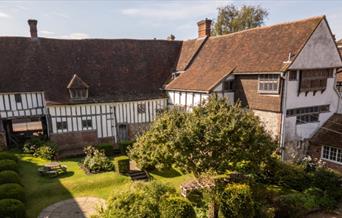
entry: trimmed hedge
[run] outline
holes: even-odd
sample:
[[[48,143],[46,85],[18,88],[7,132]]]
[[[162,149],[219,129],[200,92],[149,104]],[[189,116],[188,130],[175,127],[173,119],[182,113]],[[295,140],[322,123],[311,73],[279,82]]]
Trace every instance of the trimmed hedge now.
[[[15,171],[18,172],[18,166],[16,162],[17,161],[12,160],[8,160],[8,159],[6,160],[0,160],[0,171],[9,170]]]
[[[118,145],[121,152],[121,153],[126,155],[129,148],[130,147],[136,142],[134,141],[124,140],[120,142],[119,141]]]
[[[12,160],[16,162],[18,162],[18,157],[15,155],[11,153],[0,152],[0,160]]]
[[[120,157],[117,159],[118,169],[119,173],[121,174],[125,174],[129,172],[130,170],[130,165],[129,161],[130,161],[128,157]]]
[[[106,156],[110,156],[114,155],[114,151],[113,146],[112,144],[100,144],[95,147],[99,150],[104,150],[104,151],[106,155]]]
[[[191,203],[183,198],[177,197],[171,197],[164,200],[163,200],[160,206],[160,210],[161,218],[171,218],[169,217],[178,218],[184,218],[182,217],[191,218],[196,218],[196,214],[193,207],[192,207]]]
[[[6,171],[1,171],[0,174],[0,185],[3,184],[10,183],[14,183],[21,184],[19,174],[14,171],[8,170],[4,170]]]
[[[3,199],[1,200],[0,201],[0,217],[13,218],[25,218],[25,208],[24,204],[20,201],[15,199]]]
[[[15,199],[19,200],[23,202],[25,202],[25,193],[24,189],[21,185],[13,183],[7,183],[9,184],[4,184],[0,185],[0,199]]]

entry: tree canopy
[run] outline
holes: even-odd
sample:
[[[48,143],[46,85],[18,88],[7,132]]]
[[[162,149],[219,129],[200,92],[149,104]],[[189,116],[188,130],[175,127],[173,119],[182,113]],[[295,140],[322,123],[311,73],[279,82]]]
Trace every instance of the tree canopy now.
[[[209,98],[208,102],[198,107],[193,108],[193,112],[186,112],[181,110],[173,109],[165,112],[154,122],[149,130],[139,137],[129,152],[129,156],[138,163],[139,166],[145,169],[152,167],[169,167],[173,164],[185,172],[192,172],[197,178],[206,173],[220,174],[224,173],[229,169],[234,169],[242,165],[249,170],[255,170],[261,164],[269,159],[276,146],[274,141],[268,132],[264,128],[257,117],[250,111],[241,108],[239,104],[229,105],[227,100],[214,96]]]
[[[239,8],[232,4],[223,7],[218,8],[218,14],[217,18],[215,22],[213,22],[213,26],[212,35],[220,35],[227,34],[239,31],[256,27],[264,25],[264,21],[268,15],[268,11],[260,6],[254,6],[244,5]]]

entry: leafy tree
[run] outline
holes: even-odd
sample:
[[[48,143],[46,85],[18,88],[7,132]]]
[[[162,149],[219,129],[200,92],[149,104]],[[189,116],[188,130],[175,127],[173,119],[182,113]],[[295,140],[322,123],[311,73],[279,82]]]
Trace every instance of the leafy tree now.
[[[259,165],[264,163],[270,158],[272,153],[276,146],[270,135],[265,131],[258,118],[250,111],[242,109],[239,104],[229,105],[227,100],[212,96],[207,103],[195,108],[190,113],[174,109],[166,112],[159,117],[152,125],[150,130],[140,137],[129,152],[130,157],[135,160],[143,168],[147,168],[154,165],[157,166],[169,167],[174,164],[184,171],[191,172],[197,177],[209,173],[220,174],[224,173],[230,168],[235,169],[242,164],[247,171],[252,172],[259,169]]]
[[[235,32],[256,27],[263,25],[265,19],[268,15],[268,11],[260,6],[252,6],[244,5],[240,8],[238,8],[232,4],[224,7],[218,8],[218,15],[216,21],[217,22],[213,22],[213,28],[212,35],[221,35]]]

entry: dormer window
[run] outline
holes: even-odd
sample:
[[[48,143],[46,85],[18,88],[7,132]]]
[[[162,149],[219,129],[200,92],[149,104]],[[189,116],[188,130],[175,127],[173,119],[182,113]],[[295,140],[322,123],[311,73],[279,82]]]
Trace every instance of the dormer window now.
[[[80,77],[75,74],[74,74],[73,78],[72,78],[67,87],[70,95],[70,98],[74,100],[83,100],[88,98],[88,95],[89,85],[83,81]]]

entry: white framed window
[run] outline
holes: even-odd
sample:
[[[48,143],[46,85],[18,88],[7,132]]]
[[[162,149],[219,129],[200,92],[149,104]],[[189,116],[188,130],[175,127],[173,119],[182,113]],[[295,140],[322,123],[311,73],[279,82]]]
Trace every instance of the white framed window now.
[[[329,161],[340,164],[342,164],[342,149],[334,147],[328,146],[322,146],[321,157],[321,159]]]
[[[261,93],[278,94],[279,92],[279,90],[280,78],[278,74],[260,74],[258,78],[258,92]]]

